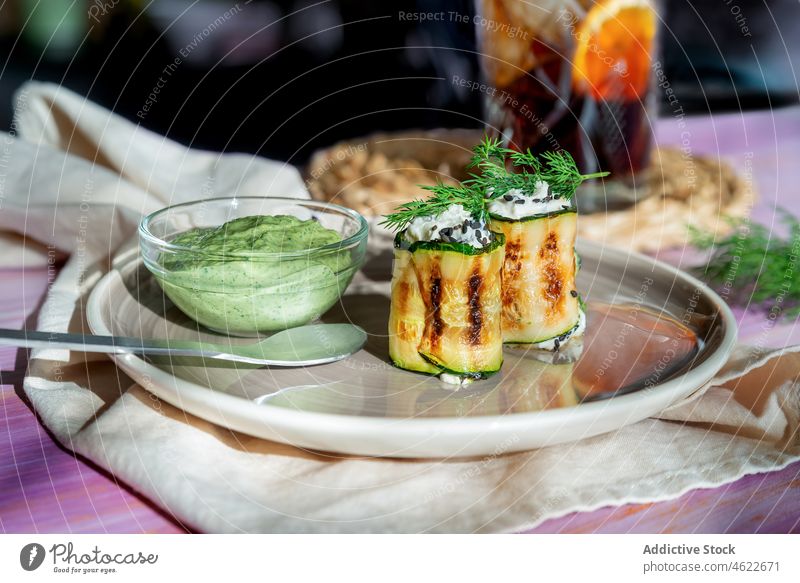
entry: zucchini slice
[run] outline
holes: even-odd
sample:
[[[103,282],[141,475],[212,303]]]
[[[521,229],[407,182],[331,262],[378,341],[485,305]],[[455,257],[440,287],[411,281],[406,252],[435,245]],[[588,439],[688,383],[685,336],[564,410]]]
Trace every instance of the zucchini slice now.
[[[577,212],[571,209],[548,215],[538,215],[519,220],[513,220],[493,215],[490,226],[493,231],[502,232],[506,238],[506,250],[503,268],[502,301],[502,322],[504,342],[533,344],[543,342],[563,335],[574,328],[580,320],[581,304],[575,281],[578,265],[574,251],[577,223]]]
[[[389,324],[389,352],[394,365],[404,369],[433,374],[448,373],[471,378],[483,378],[499,370],[503,362],[501,316],[501,274],[504,252],[504,236],[497,234],[494,242],[482,250],[460,243],[418,242],[403,249],[400,234],[395,241]]]

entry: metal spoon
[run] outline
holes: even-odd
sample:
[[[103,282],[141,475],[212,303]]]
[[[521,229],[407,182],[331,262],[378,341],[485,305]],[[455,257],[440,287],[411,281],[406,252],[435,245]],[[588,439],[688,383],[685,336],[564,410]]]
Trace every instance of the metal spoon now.
[[[246,344],[222,344],[197,341],[153,339],[20,330],[0,329],[0,345],[36,348],[65,348],[82,352],[125,353],[178,356],[189,356],[280,367],[294,367],[318,365],[338,361],[360,350],[368,338],[362,328],[349,324],[317,324],[288,329],[272,335],[262,340]]]

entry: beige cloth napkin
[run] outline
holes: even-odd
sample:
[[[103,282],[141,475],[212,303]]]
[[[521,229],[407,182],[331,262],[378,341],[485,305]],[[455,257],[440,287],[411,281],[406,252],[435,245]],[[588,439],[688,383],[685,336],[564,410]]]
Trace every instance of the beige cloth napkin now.
[[[117,371],[108,357],[53,351],[34,353],[23,387],[41,420],[65,446],[99,464],[189,526],[207,532],[323,532],[514,531],[534,526],[547,518],[608,505],[669,499],[695,488],[717,486],[750,473],[777,470],[800,458],[800,352],[795,348],[772,352],[740,346],[726,367],[705,390],[654,418],[593,439],[521,453],[476,459],[408,461],[364,459],[312,453],[242,435],[194,418],[156,399]],[[308,196],[294,168],[249,156],[192,151],[130,123],[68,91],[52,85],[28,84],[20,91],[13,135],[4,135],[0,163],[0,230],[5,231],[0,255],[7,264],[41,265],[54,252],[73,254],[50,289],[37,320],[40,330],[87,330],[79,306],[95,279],[84,276],[106,268],[115,248],[133,234],[140,214],[175,201],[236,193]]]

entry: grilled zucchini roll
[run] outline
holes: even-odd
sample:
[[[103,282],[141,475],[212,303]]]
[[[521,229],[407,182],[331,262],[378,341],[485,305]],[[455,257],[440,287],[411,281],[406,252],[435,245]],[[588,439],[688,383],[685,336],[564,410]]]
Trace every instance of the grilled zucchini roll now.
[[[491,243],[484,248],[478,249],[462,243],[419,242],[404,246],[402,233],[397,236],[394,259],[389,327],[390,356],[396,367],[434,374],[446,373],[468,378],[483,378],[499,370],[503,361],[500,311],[501,273],[503,262],[503,235],[494,235]]]
[[[483,192],[491,219],[490,228],[506,236],[506,251],[503,269],[502,320],[504,342],[530,344],[538,348],[558,351],[569,339],[582,335],[585,325],[585,316],[576,286],[578,260],[574,250],[577,222],[577,212],[573,202],[575,191],[584,180],[606,176],[605,172],[584,175],[580,173],[572,157],[567,152],[545,152],[539,156],[502,147],[498,141],[487,139],[475,148],[470,167],[478,167],[482,173],[464,183]],[[515,172],[508,172],[508,165],[515,166]]]
[[[405,229],[396,234],[389,325],[390,357],[395,365],[403,369],[441,375],[444,381],[460,383],[467,379],[483,378],[499,370],[503,361],[501,317],[501,275],[504,253],[504,235],[488,231],[485,217],[475,216],[458,204],[454,204],[435,215],[424,215],[408,222]]]
[[[540,344],[542,348],[558,350],[568,339],[582,335],[585,319],[576,286],[577,262],[574,250],[577,222],[577,214],[574,209],[568,208],[553,213],[516,219],[492,214],[491,229],[504,234],[506,238],[506,250],[503,268],[502,309],[502,322],[504,342]]]

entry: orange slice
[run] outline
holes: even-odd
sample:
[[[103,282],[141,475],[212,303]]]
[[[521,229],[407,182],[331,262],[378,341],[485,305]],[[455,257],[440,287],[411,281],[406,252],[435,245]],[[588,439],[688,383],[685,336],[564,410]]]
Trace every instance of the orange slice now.
[[[656,30],[656,15],[650,0],[600,0],[589,11],[585,18],[575,27],[576,49],[573,64],[573,86],[579,94],[592,96],[596,99],[617,100],[632,100],[642,97],[647,90],[650,77],[651,58]]]

